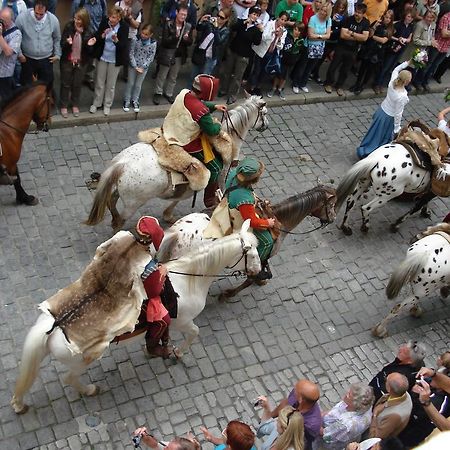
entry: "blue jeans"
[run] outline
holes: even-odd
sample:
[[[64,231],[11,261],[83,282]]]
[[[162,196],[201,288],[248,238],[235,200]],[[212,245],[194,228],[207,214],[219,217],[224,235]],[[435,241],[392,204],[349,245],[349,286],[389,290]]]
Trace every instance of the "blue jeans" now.
[[[205,63],[203,66],[196,65],[192,63],[191,78],[191,82],[189,86],[187,87],[190,89],[192,85],[192,83],[195,77],[200,74],[206,74],[211,75],[217,63],[217,59],[215,58],[206,58]]]
[[[386,78],[390,75],[397,64],[402,52],[392,53],[394,52],[390,52],[386,54],[386,55],[382,64],[381,71],[379,75],[375,81],[375,86],[385,86],[386,82]]]
[[[140,93],[141,93],[142,84],[146,76],[148,69],[147,69],[142,73],[138,73],[135,68],[130,66],[128,72],[128,79],[124,95],[124,101],[127,102],[133,101],[134,102],[139,102]]]

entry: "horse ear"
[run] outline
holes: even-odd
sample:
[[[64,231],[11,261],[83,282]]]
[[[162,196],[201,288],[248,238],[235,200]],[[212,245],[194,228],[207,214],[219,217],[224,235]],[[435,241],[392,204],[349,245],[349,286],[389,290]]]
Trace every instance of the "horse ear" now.
[[[244,91],[245,98],[248,99],[252,97],[252,93],[251,95],[246,89],[243,89]]]
[[[245,233],[248,232],[248,231],[250,227],[250,219],[246,219],[242,225],[241,229],[241,233]]]

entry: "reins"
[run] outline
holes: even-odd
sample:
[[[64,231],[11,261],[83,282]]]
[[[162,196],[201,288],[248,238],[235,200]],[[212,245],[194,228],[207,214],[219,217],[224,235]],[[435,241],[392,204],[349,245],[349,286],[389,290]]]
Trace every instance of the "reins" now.
[[[331,222],[326,223],[325,221],[324,223],[322,223],[318,226],[310,230],[303,232],[293,232],[277,227],[272,227],[275,229],[281,232],[292,235],[304,235],[318,230],[323,229],[329,225],[330,223]]]

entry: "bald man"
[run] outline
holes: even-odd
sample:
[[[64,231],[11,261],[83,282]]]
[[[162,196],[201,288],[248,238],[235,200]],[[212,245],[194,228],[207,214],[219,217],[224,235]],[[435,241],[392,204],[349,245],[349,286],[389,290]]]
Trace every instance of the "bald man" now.
[[[295,385],[293,390],[289,393],[288,397],[282,400],[276,408],[272,411],[271,415],[273,418],[278,417],[279,412],[286,406],[289,405],[298,410],[303,415],[305,432],[305,450],[312,448],[312,442],[319,436],[322,423],[322,417],[318,401],[320,397],[320,391],[317,384],[307,379],[300,379]]]
[[[407,426],[412,410],[412,401],[408,392],[409,384],[408,379],[403,375],[397,372],[392,372],[386,379],[386,386],[387,394],[383,395],[375,404],[373,411],[372,419],[369,431],[369,437],[377,437],[382,439],[396,436]]]

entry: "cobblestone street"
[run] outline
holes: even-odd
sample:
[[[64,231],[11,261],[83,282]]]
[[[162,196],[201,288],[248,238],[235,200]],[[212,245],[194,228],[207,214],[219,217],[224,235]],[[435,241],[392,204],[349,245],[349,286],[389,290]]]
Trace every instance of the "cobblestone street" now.
[[[142,349],[144,343],[110,348],[101,360],[94,363],[83,378],[101,387],[100,395],[85,398],[63,383],[64,367],[47,358],[30,393],[24,398],[31,408],[27,414],[18,417],[9,406],[25,336],[38,315],[36,305],[76,279],[92,257],[97,246],[111,236],[110,217],[94,229],[83,225],[93,200],[85,182],[93,171],[102,172],[108,160],[137,139],[137,131],[162,123],[160,119],[57,129],[26,137],[20,163],[23,184],[28,193],[39,196],[40,204],[34,207],[16,206],[13,187],[0,187],[0,406],[0,449],[132,449],[130,433],[143,423],[157,436],[164,439],[192,430],[199,437],[202,424],[218,435],[228,421],[237,418],[254,425],[259,421],[252,401],[257,395],[267,394],[274,404],[284,397],[297,379],[304,376],[320,383],[322,393],[320,403],[324,409],[336,403],[352,381],[369,379],[387,362],[393,360],[398,344],[410,339],[425,341],[430,352],[425,362],[432,364],[439,353],[450,348],[450,301],[432,296],[422,303],[424,314],[419,320],[405,315],[389,324],[390,338],[374,339],[369,331],[394,304],[386,298],[384,290],[391,272],[405,256],[411,236],[448,214],[448,200],[433,200],[431,221],[417,216],[404,224],[396,235],[389,232],[389,224],[409,208],[411,204],[394,201],[371,215],[370,232],[364,236],[359,230],[361,219],[357,210],[352,217],[354,236],[346,237],[334,224],[307,235],[288,236],[279,254],[270,261],[274,278],[266,286],[250,288],[239,295],[237,303],[218,303],[216,294],[229,286],[228,280],[213,284],[206,308],[196,321],[201,332],[190,353],[179,362],[147,359]],[[277,107],[269,110],[270,127],[262,135],[252,132],[242,153],[262,159],[267,168],[257,188],[258,194],[275,202],[313,187],[319,182],[336,185],[356,159],[355,151],[381,99]],[[419,118],[434,126],[437,112],[444,108],[443,94],[412,96],[403,120]],[[139,212],[162,217],[163,202],[151,201]],[[191,212],[189,199],[175,210],[179,217]],[[306,231],[318,225],[307,218],[295,231]],[[92,429],[86,423],[87,415],[97,417],[101,423]],[[207,443],[202,448],[209,450],[214,447]]]

